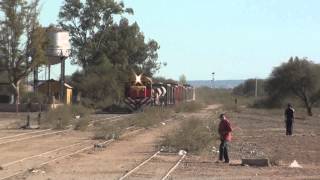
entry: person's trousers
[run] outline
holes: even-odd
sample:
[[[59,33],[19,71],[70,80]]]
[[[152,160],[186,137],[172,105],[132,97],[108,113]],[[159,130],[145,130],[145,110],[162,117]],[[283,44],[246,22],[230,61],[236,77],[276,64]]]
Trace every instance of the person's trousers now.
[[[293,121],[291,120],[286,120],[286,135],[292,135],[293,129]]]
[[[219,150],[219,160],[223,161],[223,158],[225,162],[228,163],[229,163],[228,148],[228,141],[224,140],[221,140],[221,142]]]

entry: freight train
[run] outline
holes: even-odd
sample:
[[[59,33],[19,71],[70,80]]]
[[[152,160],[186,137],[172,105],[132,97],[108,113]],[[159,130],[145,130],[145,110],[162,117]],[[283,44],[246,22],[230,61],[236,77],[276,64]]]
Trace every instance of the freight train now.
[[[147,106],[164,106],[173,105],[189,101],[195,100],[195,91],[194,87],[186,84],[170,83],[153,83],[151,78],[147,77],[143,75],[138,75],[134,74],[133,78],[130,81],[126,86],[125,91],[125,99],[124,101],[128,108],[134,111],[140,110]]]

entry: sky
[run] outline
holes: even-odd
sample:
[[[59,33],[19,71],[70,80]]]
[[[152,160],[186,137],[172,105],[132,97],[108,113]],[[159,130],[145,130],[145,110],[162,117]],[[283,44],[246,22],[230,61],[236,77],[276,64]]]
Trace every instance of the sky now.
[[[216,80],[233,80],[253,78],[267,78],[275,67],[286,61],[292,56],[306,57],[320,64],[320,15],[319,10],[320,0],[202,0],[124,0],[125,5],[134,9],[134,15],[128,18],[133,22],[137,22],[148,40],[153,39],[160,43],[159,61],[168,63],[166,67],[162,67],[158,75],[169,78],[178,79],[183,73],[188,80],[211,80],[213,71]],[[56,22],[59,10],[64,0],[41,0],[42,10],[40,16],[40,22],[45,26]],[[78,67],[68,65],[66,74],[72,74]]]

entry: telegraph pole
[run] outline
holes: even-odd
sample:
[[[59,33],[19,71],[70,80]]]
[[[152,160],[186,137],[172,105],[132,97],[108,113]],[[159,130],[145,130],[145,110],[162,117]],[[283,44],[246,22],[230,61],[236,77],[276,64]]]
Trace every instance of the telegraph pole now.
[[[215,76],[215,72],[212,72],[212,88],[214,88],[214,83],[215,79],[214,74]]]
[[[258,95],[258,79],[256,77],[255,82],[255,97],[259,96]]]

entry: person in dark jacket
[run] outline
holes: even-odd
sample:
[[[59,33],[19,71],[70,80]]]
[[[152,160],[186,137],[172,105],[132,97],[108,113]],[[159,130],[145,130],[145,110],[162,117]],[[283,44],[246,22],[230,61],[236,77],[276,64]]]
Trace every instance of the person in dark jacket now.
[[[286,109],[284,115],[285,113],[285,117],[286,131],[286,135],[292,135],[293,130],[294,114],[295,111],[290,103],[289,103]]]
[[[228,146],[228,142],[232,141],[231,140],[231,136],[232,128],[230,122],[225,116],[225,114],[221,114],[220,117],[219,129],[218,130],[220,136],[221,144],[220,142],[219,155],[219,161],[223,161],[223,159],[225,163],[229,163]]]

